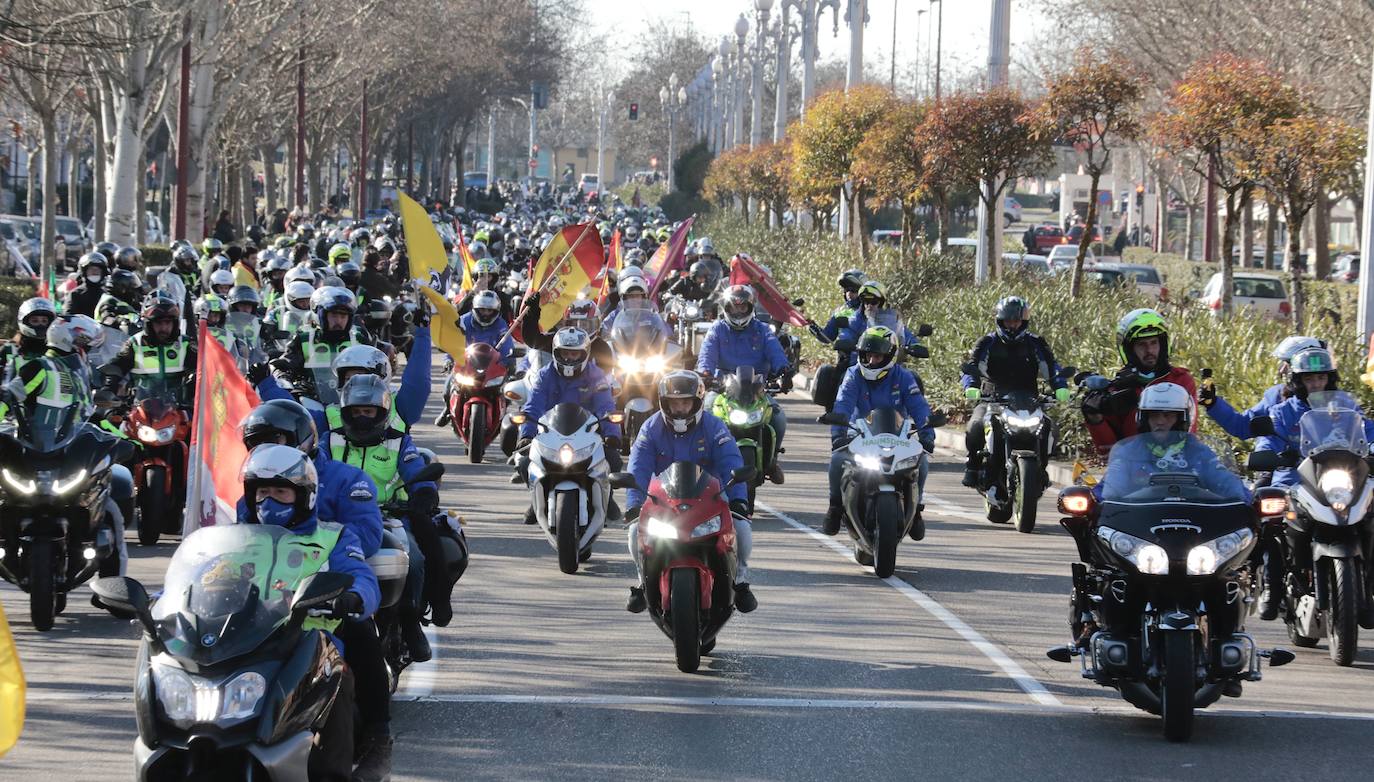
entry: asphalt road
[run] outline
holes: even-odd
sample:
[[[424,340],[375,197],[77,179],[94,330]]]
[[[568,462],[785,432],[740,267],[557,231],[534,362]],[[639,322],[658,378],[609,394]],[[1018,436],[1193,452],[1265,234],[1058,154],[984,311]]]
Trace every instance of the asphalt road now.
[[[817,408],[798,398],[786,402],[790,419],[785,484],[761,490],[752,569],[759,610],[733,618],[697,675],[677,672],[669,642],[647,617],[622,610],[633,569],[618,524],[598,541],[594,558],[577,575],[562,575],[540,530],[520,523],[527,497],[503,465],[467,465],[455,437],[424,423],[416,436],[450,465],[443,500],[465,518],[475,557],[457,591],[456,621],[436,634],[436,661],[408,670],[395,706],[396,780],[499,779],[681,779],[794,780],[848,778],[988,778],[1010,774],[1028,781],[1094,773],[1114,779],[1365,779],[1374,750],[1374,649],[1361,651],[1353,668],[1337,669],[1322,648],[1297,651],[1297,661],[1245,686],[1245,695],[1201,711],[1192,744],[1170,746],[1161,737],[1158,721],[1044,656],[1044,649],[1064,642],[1072,542],[1057,526],[1049,497],[1042,504],[1042,524],[1032,536],[987,523],[975,494],[958,485],[961,459],[938,454],[928,485],[928,535],[922,543],[903,542],[895,577],[882,581],[850,558],[846,540],[817,533],[825,506],[826,433],[813,421]],[[24,595],[6,584],[0,590],[30,683],[28,717],[20,744],[0,762],[0,779],[105,780],[131,776],[134,724],[130,693],[137,633],[89,605],[83,588],[50,634],[30,630]],[[132,545],[131,575],[159,584],[172,544],[149,550]],[[1263,646],[1283,645],[1282,625],[1252,620],[1251,630]]]

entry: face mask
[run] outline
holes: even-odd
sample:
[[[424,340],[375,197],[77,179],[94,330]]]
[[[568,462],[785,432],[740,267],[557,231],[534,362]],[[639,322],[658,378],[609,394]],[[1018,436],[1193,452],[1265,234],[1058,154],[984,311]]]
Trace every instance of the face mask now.
[[[287,527],[294,515],[295,511],[294,506],[283,503],[271,496],[258,502],[256,507],[258,523]]]
[[[103,275],[98,271],[94,271],[86,274],[86,280],[92,283],[99,283],[103,280]]]

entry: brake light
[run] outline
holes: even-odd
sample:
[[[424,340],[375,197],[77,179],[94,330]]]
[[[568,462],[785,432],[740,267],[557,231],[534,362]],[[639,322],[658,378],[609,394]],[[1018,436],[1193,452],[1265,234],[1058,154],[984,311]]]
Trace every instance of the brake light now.
[[[1220,298],[1215,298],[1217,299],[1212,300],[1209,306],[1213,310],[1220,310],[1222,307],[1222,302]]]
[[[1286,300],[1279,303],[1279,311],[1281,315],[1288,316],[1291,312],[1291,304]]]

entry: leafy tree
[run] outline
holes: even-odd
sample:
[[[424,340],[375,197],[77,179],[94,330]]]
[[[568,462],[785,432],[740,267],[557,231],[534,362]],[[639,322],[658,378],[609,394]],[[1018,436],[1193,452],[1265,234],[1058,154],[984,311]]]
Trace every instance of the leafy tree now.
[[[902,210],[902,255],[909,258],[917,235],[917,209],[926,192],[923,147],[915,141],[927,115],[927,104],[915,101],[900,101],[892,104],[884,116],[866,134],[855,152],[854,175],[863,182],[870,196],[871,206],[897,200]]]
[[[1076,53],[1072,68],[1049,81],[1046,96],[1037,109],[1038,130],[1050,140],[1059,140],[1073,146],[1084,169],[1090,178],[1090,193],[1085,225],[1074,264],[1069,294],[1076,298],[1081,292],[1083,266],[1097,221],[1097,201],[1101,176],[1110,164],[1113,143],[1134,140],[1142,131],[1139,113],[1145,82],[1139,71],[1119,56],[1100,58],[1085,48]]]

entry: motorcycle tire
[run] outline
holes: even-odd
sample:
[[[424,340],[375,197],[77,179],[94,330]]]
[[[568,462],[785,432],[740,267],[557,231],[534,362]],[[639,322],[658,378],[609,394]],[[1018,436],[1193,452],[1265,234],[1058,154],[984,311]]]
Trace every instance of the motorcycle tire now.
[[[1034,531],[1036,521],[1037,501],[1040,494],[1040,468],[1034,459],[1017,459],[1016,466],[1017,470],[1016,485],[1012,490],[1013,514],[1017,531],[1028,534]]]
[[[762,476],[763,466],[759,461],[757,448],[753,446],[744,446],[739,449],[741,455],[742,461],[745,466],[753,466],[759,470],[760,476],[756,476],[756,479]],[[754,513],[754,507],[757,487],[754,479],[747,482],[747,503],[750,514]]]
[[[883,578],[891,577],[895,569],[895,559],[898,545],[903,535],[903,516],[895,494],[891,493],[881,493],[874,501],[875,524],[874,528],[876,537],[875,544],[874,569],[876,577]]]
[[[487,423],[485,410],[474,407],[469,427],[469,436],[467,448],[468,463],[475,464],[482,464],[486,443],[486,427]]]
[[[986,518],[991,522],[995,524],[1005,524],[1009,522],[1011,518],[1013,510],[1012,505],[1000,506],[994,506],[984,498],[986,514]]]
[[[701,654],[699,592],[697,572],[690,568],[678,568],[672,572],[670,580],[670,607],[676,665],[681,672],[691,673],[699,669]]]
[[[515,447],[518,440],[518,428],[514,423],[504,428],[501,434],[501,449],[504,455],[508,457],[514,453]]]
[[[29,590],[31,623],[36,631],[45,632],[52,629],[56,612],[55,579],[53,564],[52,543],[46,540],[35,540],[28,548]]]
[[[577,572],[579,564],[579,540],[577,492],[564,491],[554,494],[553,518],[556,526],[557,553],[560,572],[572,574]]]
[[[1329,559],[1330,594],[1330,607],[1328,623],[1328,640],[1331,659],[1339,666],[1349,666],[1353,663],[1358,647],[1358,626],[1357,622],[1359,599],[1355,569],[1356,565],[1352,559]]]
[[[1161,705],[1164,735],[1171,742],[1186,742],[1191,738],[1194,716],[1195,674],[1194,639],[1190,632],[1171,631],[1163,633],[1164,643],[1162,649],[1164,669],[1160,685]]]
[[[139,487],[137,499],[139,506],[138,538],[141,545],[152,546],[157,544],[161,531],[161,526],[167,517],[169,498],[164,488],[166,479],[165,468],[151,465],[145,472],[143,485]]]

